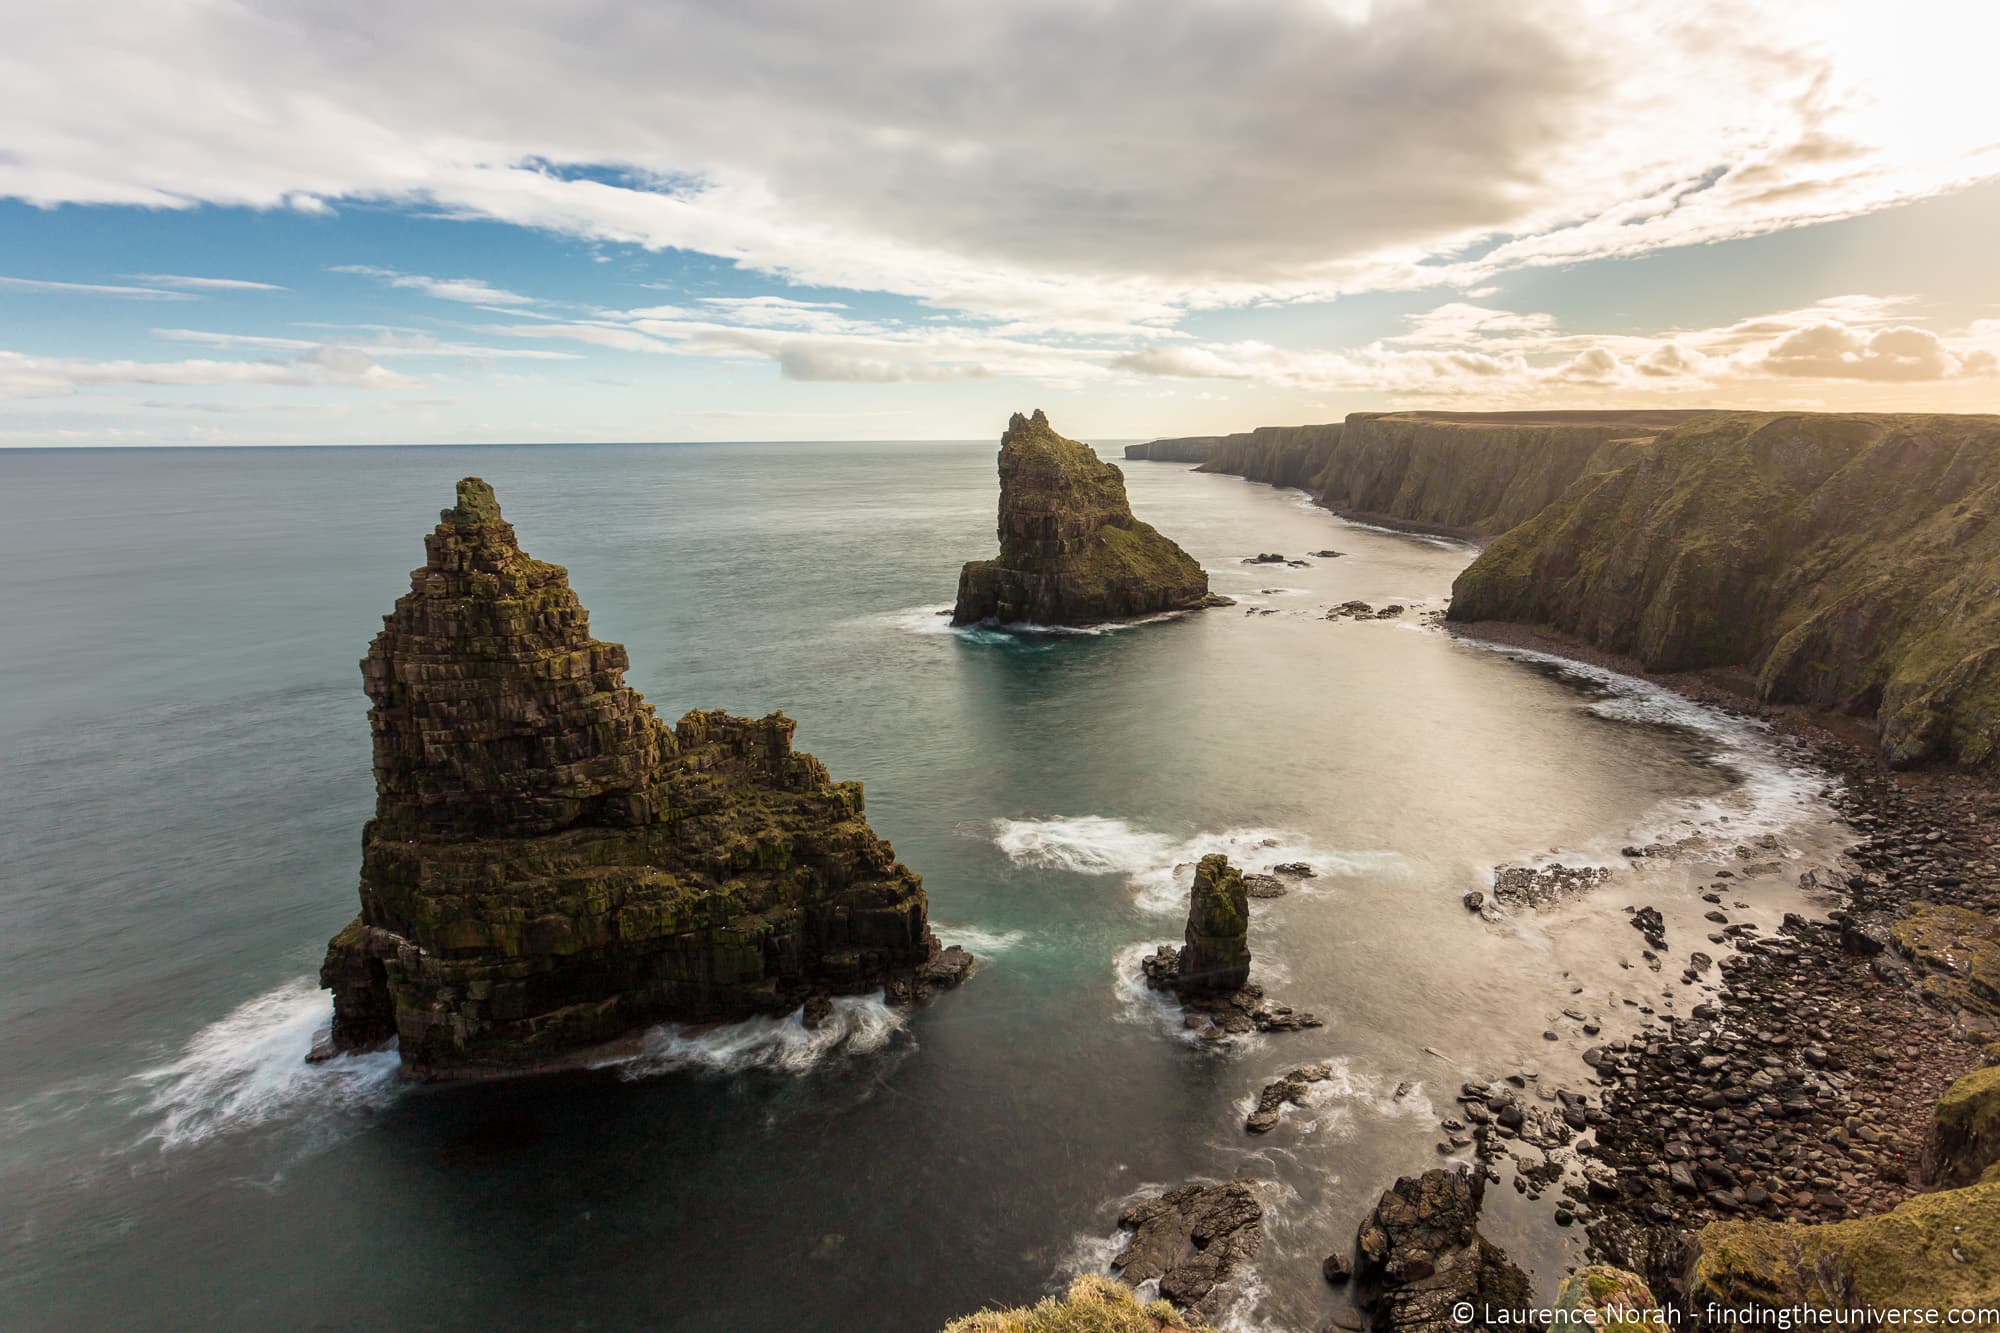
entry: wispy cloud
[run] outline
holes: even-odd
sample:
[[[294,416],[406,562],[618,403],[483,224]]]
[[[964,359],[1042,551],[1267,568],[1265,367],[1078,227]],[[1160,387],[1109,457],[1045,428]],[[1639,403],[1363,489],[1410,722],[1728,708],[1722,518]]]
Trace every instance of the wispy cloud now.
[[[163,287],[201,291],[283,291],[288,289],[278,284],[242,279],[153,273],[123,275],[129,278]]]
[[[27,398],[64,396],[86,387],[116,385],[184,386],[267,385],[393,389],[420,387],[422,381],[392,372],[353,348],[313,347],[288,360],[188,360],[165,362],[40,357],[0,350],[0,397]]]
[[[82,283],[0,276],[0,288],[143,300],[185,300],[194,299],[189,293],[148,287]]]
[[[151,331],[153,336],[164,340],[222,348],[305,351],[321,347],[347,348],[377,357],[414,356],[565,361],[581,359],[577,354],[550,350],[479,345],[438,339],[428,334],[381,329],[364,335],[310,339],[177,328],[158,328]]]
[[[331,269],[337,273],[375,277],[394,287],[419,291],[434,298],[470,304],[507,307],[534,304],[537,299],[491,286],[482,280],[471,278],[444,278],[400,272],[396,270],[369,265],[338,265]]]

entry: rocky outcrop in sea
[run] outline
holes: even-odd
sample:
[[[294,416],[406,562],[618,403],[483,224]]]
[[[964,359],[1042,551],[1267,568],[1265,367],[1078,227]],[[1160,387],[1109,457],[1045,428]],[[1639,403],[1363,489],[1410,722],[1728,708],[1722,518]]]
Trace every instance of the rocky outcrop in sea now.
[[[1164,945],[1140,962],[1148,986],[1179,995],[1188,1027],[1207,1041],[1255,1032],[1290,1031],[1323,1026],[1315,1015],[1267,999],[1261,986],[1249,980],[1251,956],[1247,941],[1250,893],[1243,874],[1221,854],[1209,854],[1198,863],[1190,889],[1189,907],[1182,948]]]
[[[1399,1333],[1453,1333],[1514,1323],[1530,1305],[1531,1286],[1522,1270],[1476,1228],[1486,1179],[1478,1170],[1440,1168],[1397,1180],[1382,1196],[1357,1235],[1354,1271],[1358,1301],[1374,1329]],[[1467,1304],[1472,1308],[1472,1318],[1461,1317]]]
[[[1120,469],[1099,459],[1088,446],[1057,434],[1039,409],[1030,417],[1015,413],[1002,439],[998,463],[1001,486],[998,513],[999,557],[965,564],[962,571],[951,623],[965,625],[984,622],[1052,626],[1093,624],[1219,604],[1210,594],[1206,572],[1186,551],[1131,514]]]
[[[832,781],[820,761],[792,749],[793,722],[777,712],[758,720],[697,710],[670,728],[625,680],[626,650],[594,638],[564,568],[524,555],[488,484],[468,477],[426,543],[427,558],[361,662],[373,736],[377,807],[363,834],[360,916],[331,940],[320,979],[335,995],[329,1051],[367,1048],[396,1038],[406,1071],[419,1076],[496,1072],[548,1064],[653,1023],[783,1013],[824,995],[878,990],[904,1000],[959,979],[972,960],[962,949],[941,949],[929,928],[922,882],[867,825],[860,783]]]

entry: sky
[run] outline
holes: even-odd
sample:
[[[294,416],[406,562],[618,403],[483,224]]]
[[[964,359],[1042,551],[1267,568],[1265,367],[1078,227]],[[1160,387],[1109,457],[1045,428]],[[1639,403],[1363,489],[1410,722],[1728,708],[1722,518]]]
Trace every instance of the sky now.
[[[1603,0],[931,0],[660,0],[656,3],[330,0],[0,1],[0,446],[991,438],[1013,411],[1042,406],[1063,432],[1096,440],[1213,433],[1376,410],[1639,406],[2000,412],[2000,109],[1987,68],[2000,44],[2000,5],[1977,0],[1614,3]]]

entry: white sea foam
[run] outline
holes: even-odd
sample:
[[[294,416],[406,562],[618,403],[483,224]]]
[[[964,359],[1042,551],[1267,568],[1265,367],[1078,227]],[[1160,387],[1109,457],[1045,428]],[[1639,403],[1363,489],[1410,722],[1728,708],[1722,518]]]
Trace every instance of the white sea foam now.
[[[623,1079],[633,1080],[687,1070],[712,1074],[736,1074],[756,1067],[801,1074],[832,1054],[859,1055],[881,1050],[908,1026],[905,1013],[886,1004],[879,992],[869,996],[835,998],[829,1015],[816,1029],[805,1026],[802,1008],[780,1018],[760,1017],[739,1022],[695,1028],[664,1024],[645,1033],[638,1053],[607,1062]]]
[[[1521,660],[1547,666],[1604,692],[1587,706],[1591,713],[1611,720],[1673,728],[1700,738],[1708,749],[1710,761],[1733,776],[1734,786],[1717,796],[1676,798],[1662,803],[1627,834],[1627,841],[1673,841],[1690,836],[1736,842],[1768,835],[1783,839],[1825,819],[1835,778],[1793,762],[1762,722],[1736,716],[1687,698],[1654,683],[1599,666],[1513,646],[1461,638],[1466,643]]]
[[[1403,873],[1407,866],[1396,853],[1384,851],[1337,851],[1320,848],[1297,831],[1268,828],[1238,828],[1188,837],[1141,828],[1121,819],[1089,815],[1035,819],[1005,819],[994,822],[994,843],[1017,865],[1085,874],[1122,876],[1134,891],[1136,905],[1149,912],[1168,916],[1184,911],[1195,865],[1203,855],[1221,851],[1240,868],[1261,872],[1276,864],[1297,861],[1312,865],[1322,878]],[[1293,892],[1312,893],[1317,881],[1306,880],[1292,884]]]
[[[1308,1085],[1299,1103],[1282,1108],[1280,1122],[1297,1133],[1342,1141],[1355,1137],[1365,1120],[1412,1120],[1422,1123],[1434,1123],[1437,1115],[1421,1081],[1393,1079],[1356,1070],[1348,1057],[1332,1056],[1322,1061],[1332,1068],[1330,1078]],[[1246,1117],[1256,1106],[1258,1095],[1254,1092],[1238,1100],[1238,1110]],[[1401,1097],[1395,1095],[1397,1087],[1408,1084]]]
[[[1029,938],[1026,931],[997,931],[974,926],[950,924],[933,919],[931,923],[934,931],[945,945],[960,945],[976,956],[983,958],[1011,951]]]
[[[316,1034],[330,1018],[329,1000],[313,978],[299,978],[253,999],[193,1035],[175,1061],[141,1072],[131,1082],[145,1093],[139,1113],[153,1120],[144,1137],[169,1150],[192,1146],[217,1135],[279,1120],[360,1110],[385,1104],[398,1093],[398,1056],[393,1050],[340,1057],[312,1065],[305,1062]]]
[[[873,615],[862,619],[910,633],[931,636],[949,636],[975,643],[1021,642],[1044,638],[1095,637],[1145,625],[1182,618],[1187,611],[1170,611],[1144,617],[1098,624],[1073,626],[1024,623],[953,625],[949,613],[953,608],[948,605],[927,605]]]

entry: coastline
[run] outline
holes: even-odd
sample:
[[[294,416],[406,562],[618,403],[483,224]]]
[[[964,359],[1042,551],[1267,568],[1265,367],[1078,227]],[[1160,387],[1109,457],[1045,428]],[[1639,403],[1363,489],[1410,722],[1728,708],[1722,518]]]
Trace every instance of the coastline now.
[[[1979,1045],[1954,1030],[1953,1017],[1915,993],[1925,974],[1884,944],[1889,928],[1915,905],[1942,904],[1994,913],[2000,901],[1993,887],[2000,836],[2000,790],[1962,771],[1887,771],[1866,723],[1808,707],[1761,704],[1741,671],[1647,672],[1634,661],[1544,629],[1488,620],[1452,625],[1454,636],[1531,650],[1627,674],[1763,723],[1802,744],[1812,763],[1839,778],[1831,802],[1857,836],[1836,909],[1821,921],[1789,916],[1781,934],[1746,942],[1720,961],[1724,985],[1713,1000],[1684,1016],[1657,1015],[1629,1041],[1608,1043],[1598,1067],[1604,1121],[1580,1152],[1613,1170],[1565,1191],[1590,1237],[1589,1257],[1636,1270],[1663,1291],[1677,1291],[1685,1258],[1680,1236],[1711,1221],[1755,1219],[1817,1223],[1883,1212],[1926,1189],[1925,1155],[1937,1099],[1956,1078],[1982,1064]]]

